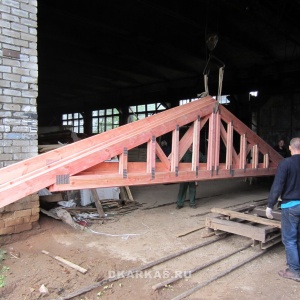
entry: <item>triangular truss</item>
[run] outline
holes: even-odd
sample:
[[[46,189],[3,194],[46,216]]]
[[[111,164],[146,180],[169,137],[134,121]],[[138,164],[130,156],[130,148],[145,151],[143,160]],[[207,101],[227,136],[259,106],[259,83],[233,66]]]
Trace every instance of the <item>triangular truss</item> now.
[[[149,117],[62,147],[0,169],[0,208],[48,186],[51,191],[59,191],[79,189],[89,189],[102,187],[143,185],[228,178],[254,176],[267,176],[275,174],[278,164],[282,158],[277,152],[213,98],[209,96],[193,102],[164,111]],[[128,162],[128,151],[143,144],[147,144],[147,159],[143,162]],[[164,134],[172,134],[171,154],[167,157],[157,141]],[[204,130],[208,131],[207,142],[207,163],[199,163],[199,154]],[[181,159],[191,144],[193,145],[193,157],[191,163],[181,163]],[[188,128],[181,138],[180,131],[182,127]],[[118,157],[118,161],[107,162],[114,157]],[[224,158],[219,154],[224,152]]]

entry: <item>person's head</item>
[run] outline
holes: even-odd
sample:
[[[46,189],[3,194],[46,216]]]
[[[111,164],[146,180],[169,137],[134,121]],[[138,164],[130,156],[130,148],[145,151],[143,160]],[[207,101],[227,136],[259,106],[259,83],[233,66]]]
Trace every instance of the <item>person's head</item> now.
[[[283,139],[281,139],[281,141],[280,139],[278,143],[279,147],[283,147],[285,144],[285,143]]]
[[[161,142],[161,146],[167,146],[167,142],[164,140]]]
[[[290,143],[289,148],[291,152],[291,155],[298,154],[300,154],[300,138],[298,137],[294,138],[290,141]]]

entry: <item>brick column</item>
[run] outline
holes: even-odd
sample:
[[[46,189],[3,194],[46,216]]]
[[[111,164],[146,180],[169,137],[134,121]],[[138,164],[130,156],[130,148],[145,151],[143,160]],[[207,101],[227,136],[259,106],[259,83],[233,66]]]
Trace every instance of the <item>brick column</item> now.
[[[14,163],[38,155],[37,124],[37,109],[36,100],[38,93],[37,81],[38,77],[37,50],[37,0],[0,0],[0,167],[4,167]],[[32,224],[38,220],[39,214],[39,200],[37,195],[31,195],[0,209],[0,235],[19,232],[33,228]]]

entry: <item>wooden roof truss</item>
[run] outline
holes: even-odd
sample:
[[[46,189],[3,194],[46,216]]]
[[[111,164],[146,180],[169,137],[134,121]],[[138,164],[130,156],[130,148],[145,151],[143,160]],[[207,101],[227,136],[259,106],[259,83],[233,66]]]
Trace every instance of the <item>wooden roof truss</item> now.
[[[277,152],[213,98],[209,96],[187,104],[170,109],[149,117],[59,148],[1,169],[0,170],[0,208],[48,186],[51,191],[61,191],[79,189],[89,189],[102,187],[144,185],[190,181],[196,181],[249,176],[266,176],[275,174],[278,164],[282,158]],[[147,159],[143,162],[134,162],[128,161],[128,150],[147,144]],[[165,134],[172,134],[171,154],[167,157],[157,141]],[[193,147],[193,156],[191,164],[179,162],[191,144]],[[199,163],[199,151],[207,150],[207,163]],[[203,138],[204,130],[208,131],[207,144],[207,149],[201,149],[201,142]],[[184,127],[188,128],[181,138],[179,129]],[[110,161],[113,157],[118,157],[118,161]],[[226,152],[224,158],[219,155]]]

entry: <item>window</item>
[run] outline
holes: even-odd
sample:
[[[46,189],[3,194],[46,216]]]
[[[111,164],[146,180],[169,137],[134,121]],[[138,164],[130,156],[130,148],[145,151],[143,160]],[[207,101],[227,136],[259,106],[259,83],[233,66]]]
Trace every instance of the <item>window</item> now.
[[[182,100],[179,101],[179,105],[183,105],[188,103],[191,102],[198,100],[200,98],[194,98],[190,99],[186,99]]]
[[[84,133],[84,123],[83,116],[79,113],[70,113],[68,114],[63,114],[62,117],[62,124],[63,126],[67,126],[72,128],[73,132],[80,133]]]
[[[107,109],[97,110],[92,112],[92,133],[95,134],[104,132],[114,128],[119,127],[120,119],[120,114],[117,108],[110,108],[112,109]]]
[[[198,100],[200,98],[194,98],[190,99],[186,99],[182,100],[179,101],[179,105],[183,105],[188,103],[191,102]],[[228,95],[222,95],[219,100],[219,103],[222,104],[229,104],[229,100],[227,98]],[[217,97],[215,96],[212,97],[215,99],[217,99]]]
[[[129,107],[129,114],[128,123],[134,122],[134,121],[142,119],[157,113],[166,109],[165,108],[161,103],[153,103],[151,104],[147,104],[132,106]]]

